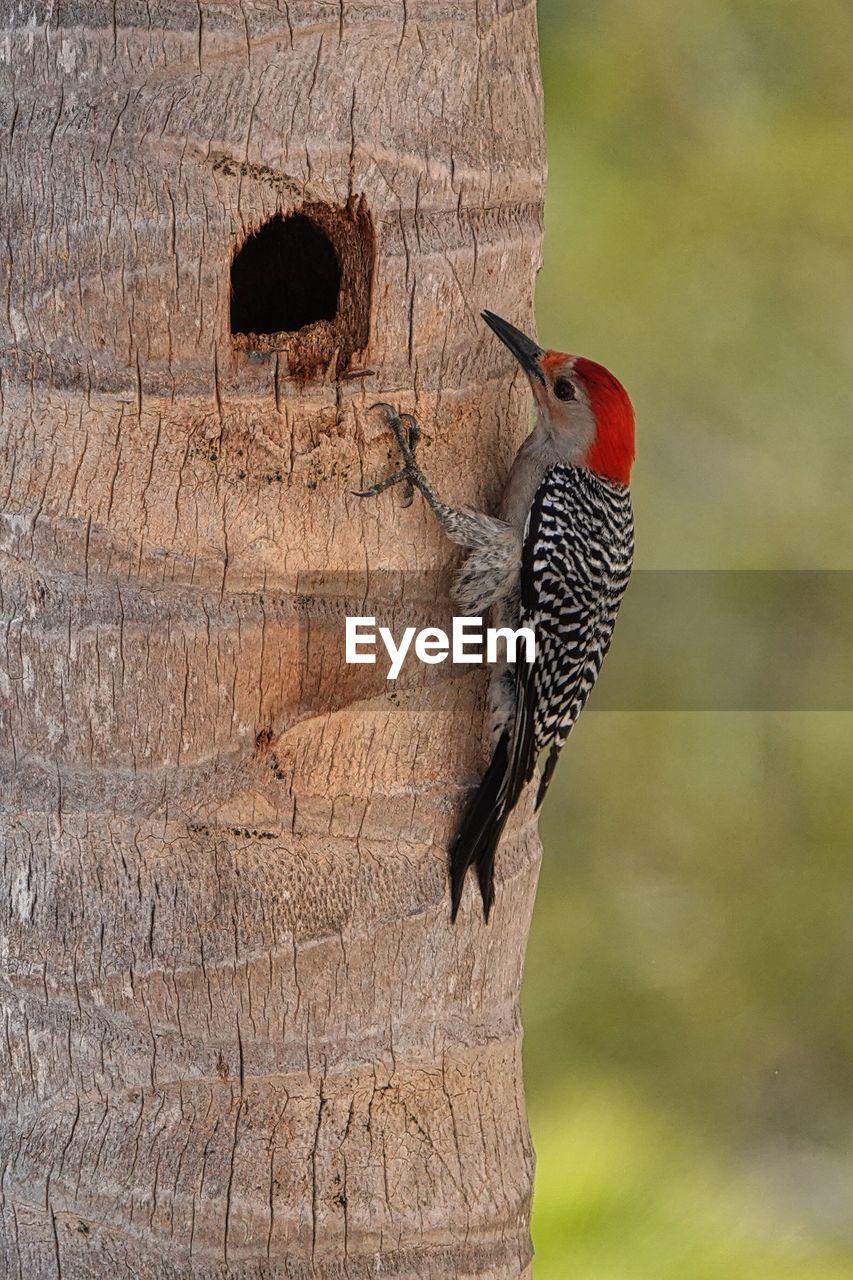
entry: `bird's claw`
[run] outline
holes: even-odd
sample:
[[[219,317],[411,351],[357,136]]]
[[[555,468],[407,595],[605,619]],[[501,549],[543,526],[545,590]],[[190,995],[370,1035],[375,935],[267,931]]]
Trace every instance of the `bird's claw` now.
[[[364,498],[376,496],[390,487],[408,479],[407,469],[403,468],[385,479],[374,484],[363,491],[352,491],[353,495]]]
[[[352,491],[355,497],[374,497],[389,488],[401,483],[405,486],[401,506],[409,507],[413,500],[415,486],[420,478],[420,473],[416,460],[416,450],[421,437],[420,428],[415,418],[408,414],[400,414],[387,402],[377,402],[370,409],[384,411],[389,424],[393,430],[404,459],[405,466],[397,471],[363,491]]]

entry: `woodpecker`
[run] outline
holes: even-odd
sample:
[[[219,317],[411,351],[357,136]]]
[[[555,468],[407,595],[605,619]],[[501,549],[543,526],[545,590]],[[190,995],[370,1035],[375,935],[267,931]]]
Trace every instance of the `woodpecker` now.
[[[470,615],[492,609],[497,626],[531,627],[536,639],[536,661],[499,664],[493,672],[490,695],[495,746],[488,768],[463,817],[450,854],[451,918],[456,921],[468,868],[475,866],[486,922],[493,906],[495,855],[506,821],[537,769],[541,754],[547,752],[536,795],[536,810],[541,805],[559,755],[595,683],[611,641],[616,617],[632,569],[633,519],[628,485],[634,456],[634,412],[626,391],[613,375],[592,360],[542,348],[513,325],[488,310],[481,317],[513,355],[529,379],[536,409],[535,428],[522,444],[511,467],[497,517],[440,501],[415,457],[420,431],[415,419],[381,403],[402,454],[402,468],[357,496],[369,497],[403,482],[410,500],[413,487],[421,492],[449,538],[470,551],[457,576],[453,595]]]

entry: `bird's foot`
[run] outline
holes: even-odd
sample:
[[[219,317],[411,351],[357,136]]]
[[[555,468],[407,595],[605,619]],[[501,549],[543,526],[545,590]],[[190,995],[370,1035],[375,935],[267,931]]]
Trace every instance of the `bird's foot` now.
[[[354,496],[365,497],[372,497],[400,483],[404,484],[403,506],[411,505],[415,487],[422,489],[427,482],[416,461],[416,450],[421,434],[419,426],[415,418],[408,414],[400,414],[389,404],[381,402],[372,406],[372,409],[382,410],[395,435],[404,460],[404,466],[381,481],[362,491],[354,491]]]

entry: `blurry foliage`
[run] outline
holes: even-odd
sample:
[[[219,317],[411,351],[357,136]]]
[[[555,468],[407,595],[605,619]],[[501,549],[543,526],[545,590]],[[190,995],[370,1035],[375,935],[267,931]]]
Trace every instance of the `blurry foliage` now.
[[[853,933],[853,721],[846,713],[625,713],[589,711],[571,738],[541,823],[545,854],[524,987],[526,1077],[538,1168],[534,1228],[537,1280],[838,1280],[853,1275],[853,1011],[849,994]],[[599,358],[621,376],[636,402],[639,423],[635,494],[639,567],[853,569],[853,9],[846,0],[685,0],[539,0],[550,165],[544,266],[538,292],[539,334],[544,343]]]
[[[851,568],[850,493],[853,459],[853,10],[848,0],[738,0],[691,0],[674,6],[655,0],[539,0],[550,165],[545,262],[538,293],[540,335],[547,344],[583,352],[617,369],[636,403],[641,431],[635,486],[639,528],[638,564],[647,567]]]

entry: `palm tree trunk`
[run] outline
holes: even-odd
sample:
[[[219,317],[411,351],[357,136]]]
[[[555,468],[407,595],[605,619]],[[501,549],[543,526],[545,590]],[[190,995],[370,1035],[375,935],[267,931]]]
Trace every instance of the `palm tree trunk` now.
[[[532,1163],[521,1089],[518,990],[539,852],[532,823],[519,822],[501,854],[497,912],[485,928],[472,893],[455,928],[450,925],[444,861],[465,786],[473,781],[485,751],[483,673],[420,667],[392,686],[381,667],[343,665],[344,613],[408,621],[434,616],[453,558],[420,504],[402,508],[397,489],[366,507],[349,493],[394,465],[387,432],[369,405],[385,398],[420,415],[423,462],[449,501],[491,502],[525,426],[525,395],[475,313],[484,304],[526,323],[539,253],[543,158],[533,0],[285,0],[244,5],[122,0],[107,6],[9,6],[1,45],[3,142],[0,430],[0,991],[0,1277],[51,1277],[516,1277],[527,1274]]]

